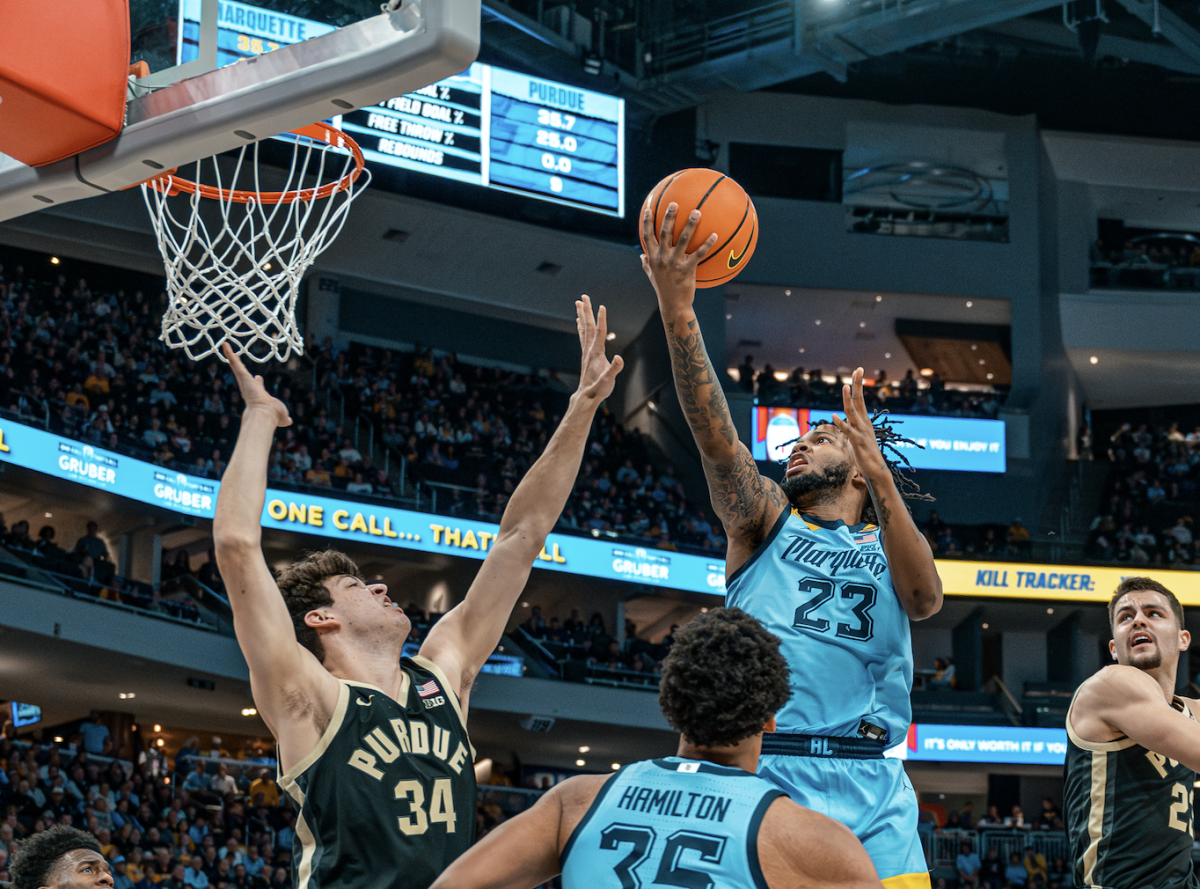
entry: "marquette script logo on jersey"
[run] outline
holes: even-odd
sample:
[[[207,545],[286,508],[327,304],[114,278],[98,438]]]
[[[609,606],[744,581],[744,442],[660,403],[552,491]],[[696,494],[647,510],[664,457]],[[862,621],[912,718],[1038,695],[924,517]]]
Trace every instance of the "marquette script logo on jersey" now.
[[[214,507],[213,495],[216,489],[215,485],[196,481],[181,473],[173,474],[155,471],[153,493],[163,504],[172,508],[203,514],[211,512]]]
[[[839,573],[854,570],[867,570],[876,578],[881,577],[887,569],[887,564],[877,544],[864,541],[854,549],[838,548],[824,548],[815,540],[797,535],[793,537],[781,555],[780,559],[807,565],[825,572],[832,577],[836,577]]]
[[[650,552],[643,548],[629,550],[617,548],[613,550],[613,558],[612,567],[614,572],[622,577],[633,578],[655,583],[669,581],[670,558]]]
[[[58,465],[67,477],[101,486],[114,486],[116,481],[117,458],[98,452],[90,446],[60,440],[59,449]]]
[[[417,687],[418,694],[421,699],[426,710],[445,704],[446,700],[444,695],[439,694],[440,690],[435,680],[431,680],[426,683]]]

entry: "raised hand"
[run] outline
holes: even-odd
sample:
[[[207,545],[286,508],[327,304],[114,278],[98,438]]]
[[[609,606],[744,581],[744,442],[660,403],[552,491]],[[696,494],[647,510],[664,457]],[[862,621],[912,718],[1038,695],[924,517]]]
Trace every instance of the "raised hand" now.
[[[849,442],[857,464],[860,471],[868,481],[878,477],[879,473],[888,474],[888,470],[878,443],[865,403],[863,388],[864,369],[860,367],[854,371],[851,384],[844,384],[842,393],[845,420],[833,415],[833,423]]]
[[[623,359],[618,355],[609,360],[605,356],[605,345],[607,337],[606,309],[602,305],[594,318],[590,299],[586,294],[575,302],[577,313],[577,327],[580,339],[582,358],[580,380],[577,394],[590,402],[600,402],[613,392],[616,377],[623,367]]]
[[[266,391],[262,376],[251,374],[227,342],[222,345],[222,351],[234,374],[242,397],[246,405],[246,410],[257,409],[269,411],[273,414],[278,427],[290,426],[292,422],[287,407],[279,400]]]
[[[689,307],[694,299],[697,266],[717,244],[717,233],[713,234],[692,253],[687,253],[687,247],[701,219],[701,211],[692,211],[677,241],[672,240],[678,205],[672,201],[666,210],[660,233],[656,238],[653,228],[653,213],[649,204],[643,208],[642,229],[647,252],[641,256],[642,266],[658,294],[661,307],[665,311]]]

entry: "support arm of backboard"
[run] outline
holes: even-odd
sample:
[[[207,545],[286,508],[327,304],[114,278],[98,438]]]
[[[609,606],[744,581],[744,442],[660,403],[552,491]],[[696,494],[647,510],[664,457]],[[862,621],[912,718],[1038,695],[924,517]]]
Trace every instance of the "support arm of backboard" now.
[[[151,89],[161,88],[188,78],[204,74],[217,68],[217,47],[219,12],[219,0],[202,0],[202,7],[198,47],[198,57],[194,60],[152,74],[134,81],[134,88],[139,96]]]

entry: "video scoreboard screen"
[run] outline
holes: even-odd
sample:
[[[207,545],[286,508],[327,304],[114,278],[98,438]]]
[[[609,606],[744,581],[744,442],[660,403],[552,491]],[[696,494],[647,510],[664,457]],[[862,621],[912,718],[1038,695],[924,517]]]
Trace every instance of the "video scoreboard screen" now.
[[[475,62],[465,72],[404,96],[341,115],[334,123],[353,136],[370,162],[515,193],[617,217],[624,216],[624,100]],[[224,65],[335,30],[331,26],[229,0],[221,0],[218,30],[218,65]],[[197,59],[201,0],[180,0],[179,63]]]
[[[1004,421],[999,420],[894,414],[889,417],[897,423],[897,431],[915,444],[895,443],[914,469],[945,470],[1002,473],[1006,471],[1006,437]],[[831,411],[819,409],[757,406],[753,408],[751,452],[756,461],[776,461],[786,459],[796,438],[807,433],[813,425],[830,421]]]

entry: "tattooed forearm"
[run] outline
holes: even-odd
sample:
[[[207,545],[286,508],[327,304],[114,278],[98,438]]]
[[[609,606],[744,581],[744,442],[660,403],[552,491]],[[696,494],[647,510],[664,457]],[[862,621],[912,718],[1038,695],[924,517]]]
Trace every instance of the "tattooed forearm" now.
[[[673,373],[681,406],[702,453],[709,454],[716,450],[736,447],[738,441],[731,414],[717,375],[709,359],[697,321],[693,319],[685,323],[668,322],[666,326]]]
[[[881,533],[886,533],[889,524],[892,516],[891,509],[888,504],[888,497],[878,492],[875,485],[868,481],[867,487],[871,502],[874,508],[877,524],[879,525]]]
[[[674,379],[680,404],[699,448],[714,509],[729,535],[754,545],[787,502],[777,485],[762,479],[749,452],[739,441],[730,410],[717,374],[707,354],[698,322],[693,318],[686,321],[669,321],[665,323]]]
[[[733,462],[717,464],[707,459],[702,460],[710,491],[711,500],[714,508],[727,528],[736,528],[744,532],[759,530],[764,520],[763,509],[764,499],[782,506],[781,497],[777,498],[775,488],[765,485],[752,459],[743,450]]]

